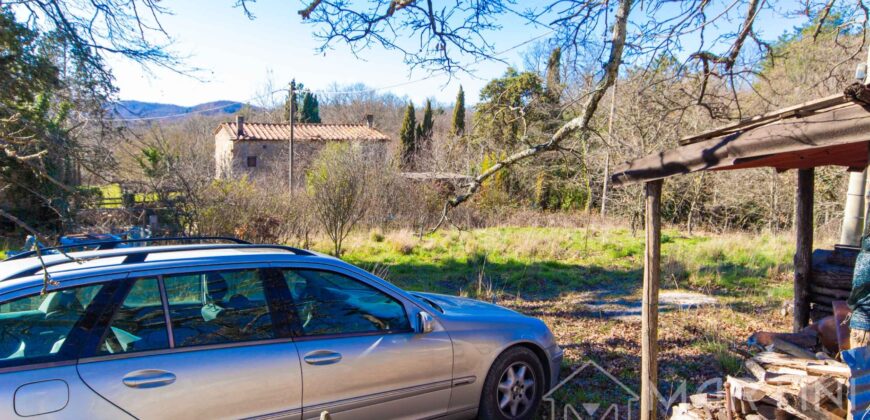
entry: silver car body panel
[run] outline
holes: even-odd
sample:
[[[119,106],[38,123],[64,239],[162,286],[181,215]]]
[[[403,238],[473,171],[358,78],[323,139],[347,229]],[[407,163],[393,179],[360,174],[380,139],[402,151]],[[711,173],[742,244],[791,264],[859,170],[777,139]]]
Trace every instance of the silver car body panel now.
[[[145,355],[130,354],[125,356],[84,359],[78,364],[78,373],[88,386],[103,397],[137,418],[186,419],[194,418],[235,419],[280,414],[286,418],[298,418],[301,413],[302,381],[295,344],[288,339],[284,342],[249,342],[236,344],[173,349]],[[167,372],[175,378],[164,386],[135,387],[125,384],[125,378],[135,375],[148,377]]]
[[[123,418],[128,415],[112,402],[140,418],[318,418],[324,410],[333,418],[470,418],[476,415],[484,380],[494,359],[510,346],[523,345],[533,349],[541,358],[551,387],[557,380],[562,353],[544,322],[492,304],[450,296],[407,292],[361,269],[325,255],[304,256],[273,248],[240,247],[186,251],[179,245],[170,252],[154,252],[143,261],[130,264],[107,264],[88,259],[94,252],[74,253],[85,262],[67,262],[49,268],[52,277],[63,288],[124,278],[216,269],[263,267],[324,269],[339,272],[369,284],[403,302],[412,325],[423,310],[433,317],[434,331],[424,334],[417,332],[331,337],[299,337],[276,342],[251,342],[232,345],[168,349],[155,352],[84,359],[77,365],[40,369],[33,367],[0,369],[0,395],[12,395],[23,384],[58,379],[68,383],[71,401],[51,417],[73,418],[87,412],[90,418]],[[0,302],[40,292],[44,277],[39,273],[16,279],[17,274],[39,267],[33,258],[0,263]],[[161,377],[166,371],[175,377],[169,385],[137,390],[124,384],[124,376],[143,372]],[[309,364],[303,359],[312,354],[340,353],[341,359],[337,363]],[[130,252],[161,251],[167,247],[144,247],[99,251],[99,255],[120,256]],[[0,404],[0,417],[14,416],[13,398],[7,398],[7,405]],[[46,256],[56,263],[63,256]]]
[[[31,369],[14,371],[0,374],[0,418],[8,419],[27,416],[27,417],[77,420],[83,418],[83,413],[87,413],[87,418],[96,420],[107,419],[133,419],[128,414],[97,395],[82,382],[77,373],[75,361],[53,365],[32,365]],[[44,388],[40,387],[32,388],[32,384],[63,383],[66,387],[67,394],[58,394],[57,391],[64,389],[56,387]],[[57,406],[60,401],[67,401],[59,410]],[[33,391],[42,395],[36,395]]]

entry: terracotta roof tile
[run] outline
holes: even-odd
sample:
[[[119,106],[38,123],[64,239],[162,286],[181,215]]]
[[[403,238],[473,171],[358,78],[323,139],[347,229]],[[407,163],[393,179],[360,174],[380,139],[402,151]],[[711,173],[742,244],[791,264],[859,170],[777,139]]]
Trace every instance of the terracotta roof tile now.
[[[386,135],[364,124],[305,124],[297,123],[294,128],[294,140],[344,140],[385,141],[389,139]],[[234,140],[266,140],[285,141],[290,139],[290,123],[281,124],[245,122],[243,126],[244,132],[241,137],[236,136],[238,125],[234,122],[221,123],[215,132],[223,129],[228,130]]]

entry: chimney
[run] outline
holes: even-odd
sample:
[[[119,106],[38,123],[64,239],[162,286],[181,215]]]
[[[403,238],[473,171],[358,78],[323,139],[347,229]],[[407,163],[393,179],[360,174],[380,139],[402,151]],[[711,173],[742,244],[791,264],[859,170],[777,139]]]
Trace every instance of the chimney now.
[[[244,116],[239,115],[238,114],[236,118],[237,130],[237,138],[239,138],[243,137],[244,133]]]
[[[373,128],[373,122],[374,118],[373,114],[366,114],[365,117],[366,124],[368,128]]]

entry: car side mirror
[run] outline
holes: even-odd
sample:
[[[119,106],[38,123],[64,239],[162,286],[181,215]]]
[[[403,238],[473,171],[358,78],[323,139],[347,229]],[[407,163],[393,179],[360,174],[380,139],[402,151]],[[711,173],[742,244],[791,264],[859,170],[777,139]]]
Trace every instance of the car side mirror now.
[[[418,319],[418,331],[424,334],[432,332],[434,329],[434,321],[431,315],[426,312],[419,312],[417,317]]]

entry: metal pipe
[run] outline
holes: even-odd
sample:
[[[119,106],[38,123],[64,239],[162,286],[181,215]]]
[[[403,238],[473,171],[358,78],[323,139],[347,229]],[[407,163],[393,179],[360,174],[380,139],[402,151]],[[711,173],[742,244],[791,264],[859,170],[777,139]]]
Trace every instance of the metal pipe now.
[[[844,245],[856,246],[859,245],[864,225],[864,200],[866,179],[867,171],[866,170],[859,172],[850,172],[846,201],[844,207],[844,213],[839,244]]]

